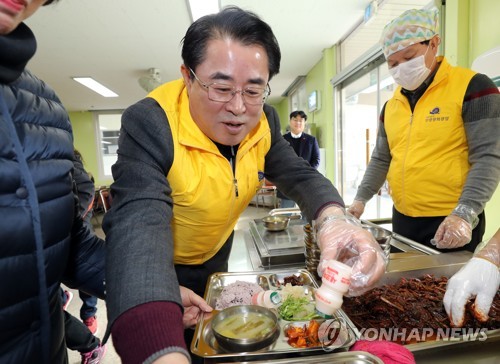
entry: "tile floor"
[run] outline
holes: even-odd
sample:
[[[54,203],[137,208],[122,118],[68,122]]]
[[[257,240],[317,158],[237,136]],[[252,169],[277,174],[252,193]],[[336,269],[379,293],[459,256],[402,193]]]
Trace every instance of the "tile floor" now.
[[[266,207],[261,207],[249,206],[244,212],[240,218],[235,228],[234,242],[229,261],[229,271],[250,271],[253,269],[245,257],[247,253],[246,247],[244,241],[244,234],[248,227],[248,222],[253,219],[265,216],[269,213],[270,209]],[[97,336],[102,339],[107,323],[106,309],[104,301],[98,300],[98,309],[97,313],[98,325],[98,329]],[[106,364],[115,364],[121,362],[112,345],[110,340],[107,345],[107,351],[101,363]],[[81,301],[76,290],[71,290],[74,294],[73,300],[68,307],[68,312],[79,319],[79,310],[81,305]],[[79,353],[74,351],[68,350],[69,364],[77,364],[81,362],[81,358]],[[104,234],[100,226],[100,222],[103,216],[99,216],[94,218],[96,234],[104,238]]]

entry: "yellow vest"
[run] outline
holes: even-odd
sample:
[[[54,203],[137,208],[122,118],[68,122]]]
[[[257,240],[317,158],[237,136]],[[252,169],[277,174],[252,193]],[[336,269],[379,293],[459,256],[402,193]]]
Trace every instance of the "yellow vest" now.
[[[231,234],[240,215],[248,205],[250,201],[260,187],[259,172],[264,170],[264,159],[271,146],[270,127],[263,111],[259,122],[252,132],[243,139],[236,154],[236,171],[234,176],[230,163],[219,151],[216,145],[198,127],[192,118],[189,109],[189,100],[183,80],[181,79],[164,84],[147,95],[156,100],[166,113],[172,134],[174,150],[174,157],[172,165],[166,177],[172,189],[173,209],[173,217],[171,223],[174,245],[174,264],[201,264],[214,256]]]
[[[394,97],[387,102],[385,110],[384,123],[392,159],[387,176],[395,208],[404,215],[415,217],[432,216],[446,216],[454,209],[460,196],[470,168],[468,160],[468,146],[462,116],[462,106],[466,90],[471,79],[475,74],[472,70],[452,66],[442,57],[437,60],[442,61],[433,81],[417,103],[412,114],[408,100],[401,92],[400,86],[395,92]]]

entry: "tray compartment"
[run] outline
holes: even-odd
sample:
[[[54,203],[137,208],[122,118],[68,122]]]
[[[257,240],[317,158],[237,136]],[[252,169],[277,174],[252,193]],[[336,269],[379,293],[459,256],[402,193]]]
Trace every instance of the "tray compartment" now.
[[[298,277],[301,282],[303,286],[317,287],[317,283],[308,271],[307,272],[299,271],[300,272],[289,274],[282,272],[275,273],[269,275],[268,278],[269,283],[273,289],[277,289],[283,286],[284,278],[292,276],[292,275]]]
[[[288,331],[291,327],[295,327],[307,329],[313,320],[319,325],[318,336],[319,337],[318,344],[314,346],[302,347],[296,349],[317,348],[323,348],[322,341],[328,347],[330,351],[337,347],[345,347],[345,343],[354,342],[356,338],[351,330],[343,330],[342,327],[348,327],[346,322],[343,318],[337,317],[334,319],[316,319],[305,321],[297,321],[284,323],[283,328],[283,336],[287,343],[289,340]]]
[[[215,273],[208,279],[205,299],[211,307],[215,307],[216,300],[220,295],[224,287],[237,281],[242,281],[257,284],[265,290],[271,289],[267,275],[251,272],[253,273],[246,273],[235,275],[231,275],[223,273]]]

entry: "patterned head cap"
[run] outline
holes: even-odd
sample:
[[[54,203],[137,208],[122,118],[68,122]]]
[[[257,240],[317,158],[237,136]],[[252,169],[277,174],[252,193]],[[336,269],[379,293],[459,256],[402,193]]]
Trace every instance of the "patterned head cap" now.
[[[401,15],[386,25],[382,33],[380,42],[386,59],[392,54],[406,48],[411,45],[419,43],[430,39],[438,34],[439,28],[439,21],[438,23],[439,14],[437,9],[427,10],[423,10],[412,9],[406,11]]]

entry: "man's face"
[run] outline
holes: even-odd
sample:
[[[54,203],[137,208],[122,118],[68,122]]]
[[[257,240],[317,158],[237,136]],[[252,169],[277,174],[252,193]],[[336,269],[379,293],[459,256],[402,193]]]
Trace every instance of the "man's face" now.
[[[14,30],[21,22],[33,14],[40,6],[44,4],[46,0],[0,0],[0,35],[4,35],[8,34]]]
[[[387,62],[389,69],[395,67],[399,65],[415,58],[422,55],[425,55],[425,63],[427,68],[431,69],[432,65],[435,65],[434,60],[437,55],[437,51],[440,40],[439,36],[435,36],[430,40],[428,45],[421,43],[414,44],[404,49],[394,53],[387,58]]]
[[[240,143],[247,134],[257,125],[263,110],[263,104],[251,105],[245,102],[241,92],[237,92],[230,101],[226,102],[213,101],[208,98],[208,91],[195,79],[191,80],[189,69],[182,65],[181,70],[189,97],[190,112],[194,121],[204,133],[212,140],[224,145],[235,145]],[[268,57],[264,49],[257,45],[244,45],[235,40],[227,39],[215,39],[208,42],[205,60],[194,70],[199,80],[208,86],[213,83],[222,84],[234,87],[238,91],[244,90],[249,87],[265,89],[269,79],[268,64]]]
[[[290,131],[294,134],[299,134],[303,132],[305,127],[306,121],[305,119],[298,115],[296,116],[291,118],[290,121]]]

